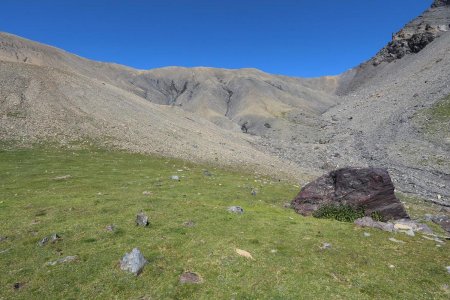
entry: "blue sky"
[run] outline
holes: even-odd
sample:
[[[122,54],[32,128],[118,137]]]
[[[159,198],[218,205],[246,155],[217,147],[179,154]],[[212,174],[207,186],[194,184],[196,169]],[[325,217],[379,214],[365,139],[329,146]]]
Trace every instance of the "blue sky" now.
[[[148,69],[166,66],[201,66],[231,68],[254,67],[270,73],[306,77],[338,74],[371,57],[390,40],[392,34],[431,5],[432,0],[312,0],[308,1],[274,0],[163,0],[159,1],[143,0],[38,0],[1,0],[0,30],[64,49],[75,54],[95,60],[118,63],[141,69]]]

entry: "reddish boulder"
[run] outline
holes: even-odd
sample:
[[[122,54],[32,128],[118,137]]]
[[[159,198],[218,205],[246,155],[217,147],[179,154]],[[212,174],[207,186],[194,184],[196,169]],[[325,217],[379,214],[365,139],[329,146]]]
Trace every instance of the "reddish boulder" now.
[[[390,177],[386,169],[376,168],[343,168],[331,172],[306,185],[300,192],[292,202],[292,207],[299,213],[303,215],[310,215],[316,210],[324,204],[349,205],[358,208],[363,208],[368,217],[374,212],[378,212],[385,220],[409,218],[402,204],[396,197],[394,193],[394,187]]]

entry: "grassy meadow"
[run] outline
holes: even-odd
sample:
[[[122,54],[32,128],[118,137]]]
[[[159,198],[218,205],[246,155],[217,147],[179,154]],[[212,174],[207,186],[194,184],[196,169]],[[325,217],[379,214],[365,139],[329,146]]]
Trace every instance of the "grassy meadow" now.
[[[293,183],[266,178],[258,175],[169,159],[88,147],[66,148],[43,146],[28,148],[0,145],[0,236],[7,238],[0,242],[0,299],[312,299],[450,299],[450,276],[445,267],[450,265],[450,251],[448,243],[436,247],[436,242],[424,239],[419,234],[414,237],[371,229],[356,228],[353,224],[301,216],[282,206],[297,194],[300,188]],[[139,248],[149,262],[138,277],[120,270],[118,261],[135,247]],[[179,277],[185,271],[197,272],[204,281],[199,284],[179,284]],[[135,215],[142,210],[150,217],[150,226],[144,228],[135,226]],[[53,233],[60,235],[63,240],[40,247],[37,242]],[[45,263],[71,255],[78,256],[76,261],[50,266]],[[226,212],[230,205],[238,205],[244,208],[244,214],[238,215]],[[236,247],[250,252],[255,260],[236,255]],[[409,205],[417,215],[427,210],[417,209],[418,199]],[[117,227],[112,233],[105,228],[112,223]],[[322,243],[331,243],[331,249],[321,249]],[[186,221],[193,221],[194,227],[185,227]],[[390,242],[390,236],[405,243]],[[180,176],[180,181],[171,180],[172,175]],[[251,194],[252,189],[258,190],[256,195]]]

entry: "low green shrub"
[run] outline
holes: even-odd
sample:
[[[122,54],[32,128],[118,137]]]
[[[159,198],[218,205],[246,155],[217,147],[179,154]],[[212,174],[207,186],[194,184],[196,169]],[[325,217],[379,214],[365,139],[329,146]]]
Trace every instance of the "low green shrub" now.
[[[328,219],[333,219],[344,222],[352,222],[357,219],[365,216],[365,212],[363,208],[354,207],[350,205],[340,204],[325,204],[313,213],[313,216],[317,218]]]

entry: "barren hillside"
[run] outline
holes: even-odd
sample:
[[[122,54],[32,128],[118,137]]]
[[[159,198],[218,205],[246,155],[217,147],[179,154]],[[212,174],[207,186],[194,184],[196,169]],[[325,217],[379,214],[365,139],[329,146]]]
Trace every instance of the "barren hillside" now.
[[[242,166],[269,174],[288,174],[300,180],[345,165],[386,167],[391,171],[398,190],[420,195],[443,205],[450,205],[450,147],[448,101],[450,93],[450,32],[450,6],[448,1],[435,1],[432,7],[393,36],[392,41],[370,60],[339,76],[305,79],[267,74],[255,69],[227,70],[201,67],[195,68],[170,67],[151,70],[138,70],[118,65],[91,61],[57,49],[4,33],[0,34],[0,139],[21,141],[49,140],[65,143],[70,141],[91,139],[120,148],[225,165]]]

